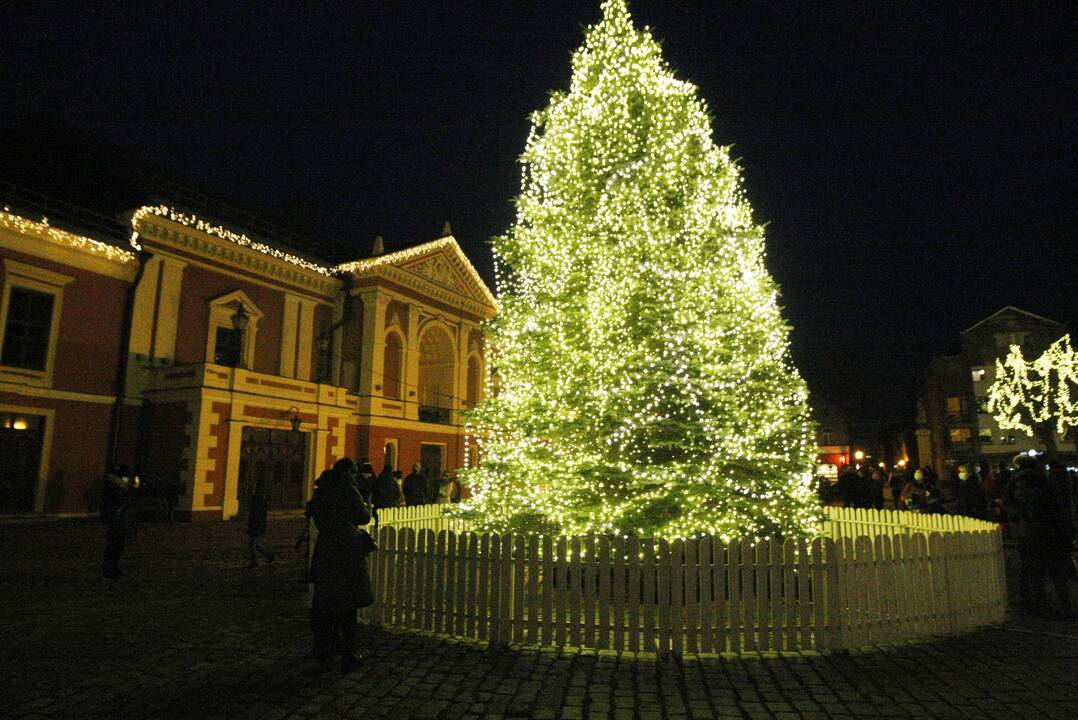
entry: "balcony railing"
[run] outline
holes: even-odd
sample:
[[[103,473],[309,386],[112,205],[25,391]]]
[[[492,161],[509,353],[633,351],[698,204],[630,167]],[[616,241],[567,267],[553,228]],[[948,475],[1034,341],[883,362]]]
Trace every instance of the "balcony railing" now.
[[[452,424],[452,413],[451,409],[434,406],[426,406],[420,405],[418,411],[418,419],[422,422],[441,424]]]

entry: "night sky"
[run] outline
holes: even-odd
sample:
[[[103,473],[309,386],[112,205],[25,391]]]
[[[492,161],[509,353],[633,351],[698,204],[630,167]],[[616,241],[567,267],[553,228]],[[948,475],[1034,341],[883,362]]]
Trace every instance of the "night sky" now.
[[[912,400],[929,357],[957,350],[957,333],[1009,303],[1078,327],[1076,162],[1075,17],[1063,15],[1067,4],[829,3],[825,9],[782,3],[635,0],[630,6],[638,24],[651,26],[677,75],[696,84],[713,112],[715,138],[741,159],[749,201],[768,228],[768,265],[781,287],[796,361],[815,393],[837,402],[862,421],[912,420]],[[104,4],[7,4],[0,11],[0,125],[4,139],[0,178],[113,215],[143,201],[146,177],[162,175],[313,236],[330,260],[367,256],[373,235],[382,234],[388,251],[435,238],[446,220],[484,278],[493,279],[487,239],[510,226],[529,114],[545,105],[549,91],[568,87],[571,52],[581,43],[583,27],[599,19],[598,0],[536,2],[235,3],[232,10],[168,2],[147,13]]]

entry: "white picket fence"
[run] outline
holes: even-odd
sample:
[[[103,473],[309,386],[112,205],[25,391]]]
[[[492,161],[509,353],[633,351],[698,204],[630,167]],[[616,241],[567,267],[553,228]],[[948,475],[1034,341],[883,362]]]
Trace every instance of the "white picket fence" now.
[[[1000,533],[992,524],[967,519],[941,520],[916,514],[831,508],[824,536],[813,540],[723,542],[710,537],[681,541],[643,541],[630,537],[560,537],[471,533],[462,521],[444,518],[438,505],[382,511],[378,551],[368,557],[376,602],[360,614],[368,622],[470,638],[494,644],[521,643],[663,653],[836,650],[950,634],[1002,620],[1006,600]]]

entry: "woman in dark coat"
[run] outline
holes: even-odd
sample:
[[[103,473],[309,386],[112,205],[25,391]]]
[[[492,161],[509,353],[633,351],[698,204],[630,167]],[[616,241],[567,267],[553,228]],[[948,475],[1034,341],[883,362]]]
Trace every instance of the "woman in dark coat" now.
[[[273,562],[274,554],[263,545],[262,539],[267,529],[268,503],[266,497],[264,480],[259,478],[251,495],[249,502],[247,532],[249,540],[249,560],[248,567],[254,568],[258,565],[257,559],[260,554],[268,564]]]
[[[311,565],[311,580],[314,586],[312,609],[312,629],[314,636],[314,657],[317,663],[316,673],[329,670],[335,645],[339,644],[342,654],[341,671],[347,673],[359,668],[360,660],[355,651],[358,609],[372,603],[373,596],[366,560],[366,553],[361,544],[361,536],[356,527],[371,522],[371,507],[356,488],[357,466],[351,459],[343,458],[335,464],[332,473],[323,476],[310,502],[309,511],[318,533]]]

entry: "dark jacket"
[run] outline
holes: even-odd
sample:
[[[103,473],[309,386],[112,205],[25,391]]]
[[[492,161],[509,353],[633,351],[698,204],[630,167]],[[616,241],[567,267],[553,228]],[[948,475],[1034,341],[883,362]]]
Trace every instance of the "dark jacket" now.
[[[416,472],[412,472],[403,480],[403,490],[407,506],[426,504],[428,502],[427,493],[427,481],[424,475]]]
[[[371,515],[367,505],[347,473],[333,473],[322,476],[309,505],[309,513],[319,532],[311,563],[311,578],[317,594],[341,608],[357,608],[369,603],[371,588],[365,553],[359,549],[357,525],[369,524]]]
[[[985,519],[987,512],[987,498],[978,475],[971,474],[966,480],[960,482],[957,493],[957,510],[958,514],[977,519]]]
[[[393,472],[387,467],[378,477],[375,482],[373,496],[373,506],[378,509],[400,506],[400,490]]]
[[[1074,532],[1068,505],[1069,497],[1056,479],[1048,476],[1038,466],[1017,470],[1004,492],[1003,503],[1009,520],[1019,520],[1018,536],[1020,543],[1041,546],[1070,546]]]
[[[264,492],[255,492],[250,496],[247,523],[247,534],[251,537],[260,537],[264,535],[266,531],[267,525],[268,503]]]

